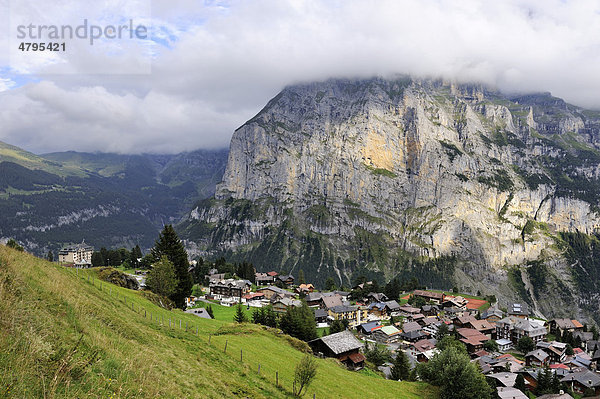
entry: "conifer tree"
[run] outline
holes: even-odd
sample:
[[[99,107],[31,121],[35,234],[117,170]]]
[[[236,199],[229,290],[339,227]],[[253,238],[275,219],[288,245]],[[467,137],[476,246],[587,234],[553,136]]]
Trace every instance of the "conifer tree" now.
[[[236,312],[234,316],[234,321],[238,323],[242,323],[247,321],[247,319],[246,314],[245,314],[241,305],[242,304],[238,304],[236,307]]]
[[[406,380],[409,378],[411,369],[408,359],[403,350],[399,350],[395,359],[394,360],[393,365],[391,371],[391,380]]]
[[[173,264],[178,282],[175,292],[169,296],[178,308],[185,309],[185,298],[191,294],[193,284],[191,276],[189,272],[189,265],[187,253],[182,243],[172,225],[166,225],[160,234],[154,246],[151,251],[152,257],[157,262],[162,256],[166,256],[172,264]]]

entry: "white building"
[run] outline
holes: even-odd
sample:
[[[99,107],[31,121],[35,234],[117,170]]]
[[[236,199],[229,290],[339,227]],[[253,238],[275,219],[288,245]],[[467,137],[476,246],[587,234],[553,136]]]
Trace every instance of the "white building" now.
[[[65,247],[59,251],[59,262],[61,263],[72,264],[77,267],[91,267],[91,260],[94,249],[90,246],[86,245],[84,241],[80,244],[76,244]]]

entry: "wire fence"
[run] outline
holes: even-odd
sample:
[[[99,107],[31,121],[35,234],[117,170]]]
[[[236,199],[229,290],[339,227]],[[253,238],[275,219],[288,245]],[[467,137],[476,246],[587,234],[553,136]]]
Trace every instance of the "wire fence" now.
[[[148,320],[157,327],[172,330],[177,330],[187,334],[200,340],[205,339],[205,344],[215,349],[222,348],[223,353],[235,358],[253,372],[256,372],[259,377],[269,382],[274,383],[276,388],[288,393],[294,394],[296,390],[295,383],[292,378],[284,378],[278,368],[256,359],[252,359],[249,352],[244,352],[243,346],[236,343],[230,343],[226,334],[216,336],[212,334],[201,334],[198,326],[188,320],[183,320],[170,314],[166,318],[164,313],[146,309],[143,306],[137,305],[131,300],[128,301],[126,295],[121,295],[118,289],[113,289],[114,285],[106,282],[95,277],[95,275],[88,270],[76,268],[76,276],[84,280],[97,289],[124,304],[127,309]],[[313,399],[317,398],[316,393],[312,393]]]

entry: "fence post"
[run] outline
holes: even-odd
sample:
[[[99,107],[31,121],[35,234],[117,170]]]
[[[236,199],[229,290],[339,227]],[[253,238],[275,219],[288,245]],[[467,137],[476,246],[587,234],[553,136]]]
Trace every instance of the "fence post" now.
[[[186,324],[185,331],[187,332],[188,327],[188,323],[186,320]]]
[[[224,353],[226,353],[227,348],[228,340],[226,339],[224,350]]]
[[[209,333],[209,337],[208,344],[210,344],[211,340],[211,336]]]
[[[182,325],[181,318],[179,321],[179,327],[181,330]]]
[[[169,328],[171,328],[171,318],[169,318]]]
[[[259,362],[258,367],[258,375],[260,375],[260,372],[261,366]]]
[[[280,386],[279,385],[278,380],[278,371],[276,371],[276,387]]]
[[[144,311],[144,316],[146,319],[147,316],[145,308]]]
[[[243,362],[243,349],[240,349],[240,362],[244,363]]]

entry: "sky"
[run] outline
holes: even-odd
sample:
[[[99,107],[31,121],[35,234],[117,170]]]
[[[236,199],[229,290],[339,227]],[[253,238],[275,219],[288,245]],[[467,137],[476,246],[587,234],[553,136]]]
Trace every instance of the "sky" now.
[[[338,77],[362,78],[407,74],[485,83],[510,92],[548,91],[576,105],[600,110],[600,5],[599,1],[517,0],[492,1],[486,0],[362,0],[105,0],[97,3],[74,0],[0,0],[0,97],[0,140],[37,153],[72,150],[94,152],[142,153],[166,153],[227,147],[233,131],[253,116],[286,85]],[[96,39],[92,46],[88,38],[43,40],[66,43],[66,51],[19,51],[19,43],[41,41],[18,36],[18,26],[81,26],[85,21],[102,29],[131,23],[147,29],[147,35]]]

